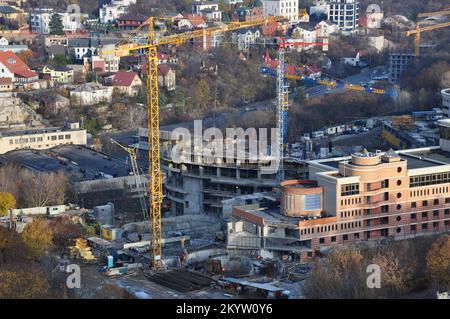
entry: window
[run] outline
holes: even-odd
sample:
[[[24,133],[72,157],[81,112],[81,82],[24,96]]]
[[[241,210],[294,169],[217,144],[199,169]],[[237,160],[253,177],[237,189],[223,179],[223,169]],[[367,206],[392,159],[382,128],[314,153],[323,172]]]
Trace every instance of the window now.
[[[401,228],[399,226],[396,230],[397,233],[400,233],[401,232]]]
[[[71,139],[71,134],[66,134],[65,137],[65,139]]]
[[[353,183],[355,184],[350,184],[342,185],[341,188],[341,196],[346,196],[355,195],[359,194],[359,184],[357,183]]]
[[[422,202],[422,206],[426,207],[427,205],[428,207],[428,202],[429,201],[425,200]]]
[[[433,205],[434,204],[435,205],[439,205],[439,199],[434,199]]]
[[[319,244],[324,244],[325,242],[325,238],[320,238],[319,240]]]
[[[397,216],[396,219],[397,222],[401,221],[401,216]]]
[[[307,252],[307,257],[312,257],[312,252]]]
[[[411,204],[411,208],[416,208],[417,206],[416,202],[412,202]]]
[[[438,228],[439,226],[439,222],[433,222],[433,228]]]
[[[402,172],[402,168],[400,167],[398,167],[397,170],[398,173]]]
[[[445,198],[445,202],[446,204],[450,203],[450,198]]]
[[[447,221],[444,221],[444,224],[447,228],[449,225],[449,220],[445,220]]]
[[[384,205],[382,206],[381,207],[381,213],[385,213],[389,212],[389,207],[388,205]]]
[[[400,180],[399,181],[398,179],[397,184],[399,187],[402,183],[402,181]]]
[[[435,217],[439,216],[439,212],[440,211],[436,210],[434,211],[433,212],[433,216]]]
[[[401,198],[402,194],[401,193],[397,193],[397,198]]]
[[[58,138],[58,140],[63,140],[64,139],[64,135],[59,135]]]
[[[355,239],[359,239],[359,233],[355,233],[354,236]]]
[[[445,209],[444,212],[445,215],[449,215],[450,213],[450,209]]]
[[[396,206],[397,210],[400,210],[402,206],[399,204]]]
[[[343,239],[344,241],[348,240],[348,236],[346,233],[344,236],[343,234]]]
[[[382,181],[381,182],[381,188],[388,188],[389,186],[389,181],[390,180],[386,179]]]
[[[416,230],[416,225],[411,225],[410,228],[411,231],[415,232]]]
[[[428,212],[422,212],[422,218],[427,218],[428,216]]]
[[[416,218],[416,213],[412,213],[410,216],[410,218],[415,220],[417,217]]]
[[[428,225],[429,224],[425,223],[423,224],[422,225],[422,229],[424,230],[428,229]]]
[[[331,242],[336,242],[336,236],[332,236],[331,238]]]

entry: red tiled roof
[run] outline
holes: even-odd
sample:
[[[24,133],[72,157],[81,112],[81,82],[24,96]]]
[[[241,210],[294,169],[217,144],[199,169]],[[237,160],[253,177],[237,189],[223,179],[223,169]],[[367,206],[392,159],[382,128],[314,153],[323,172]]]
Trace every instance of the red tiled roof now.
[[[0,52],[0,63],[2,63],[8,70],[16,75],[21,77],[28,78],[38,76],[38,74],[30,69],[18,56],[11,51],[3,51],[5,52]]]
[[[137,73],[131,71],[131,72],[124,71],[120,71],[116,73],[113,79],[113,86],[126,86],[128,87],[132,85],[134,79],[137,75]]]
[[[171,68],[168,64],[159,64],[158,67],[158,75],[167,76],[168,73],[170,72]]]
[[[187,15],[186,18],[191,22],[194,27],[196,27],[204,23],[204,20],[202,16],[200,15],[195,15],[191,14],[193,15]]]
[[[0,78],[0,85],[11,84],[12,84],[12,79],[10,78]]]

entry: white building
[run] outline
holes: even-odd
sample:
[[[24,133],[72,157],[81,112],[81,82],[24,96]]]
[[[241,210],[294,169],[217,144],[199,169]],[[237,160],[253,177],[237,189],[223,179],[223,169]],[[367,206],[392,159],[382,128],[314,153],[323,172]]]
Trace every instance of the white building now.
[[[441,90],[441,94],[443,99],[442,106],[444,114],[449,118],[450,118],[450,88],[449,88]]]
[[[316,25],[317,35],[319,37],[326,37],[330,36],[330,35],[338,32],[339,31],[339,27],[331,21],[329,20],[322,20]]]
[[[48,149],[56,146],[65,144],[86,145],[87,139],[86,130],[80,128],[78,123],[67,123],[65,127],[46,128],[40,129],[34,129],[19,131],[4,131],[0,132],[0,154],[4,154],[11,151],[21,149]]]
[[[113,93],[113,87],[109,86],[104,86],[96,83],[90,82],[92,83],[87,83],[80,86],[70,91],[70,95],[71,101],[73,105],[94,105],[103,102],[111,102]]]
[[[241,29],[234,32],[232,36],[233,42],[237,43],[239,51],[240,50],[248,50],[252,45],[256,43],[256,40],[260,38],[261,34],[259,30],[255,28],[254,29],[250,28],[245,28],[247,29]]]
[[[219,2],[213,1],[196,1],[192,3],[192,13],[195,14],[201,15],[203,10],[211,9],[217,11],[219,10]]]
[[[299,5],[299,0],[262,0],[264,17],[273,16],[283,16],[289,19],[289,20],[293,21],[298,19]]]
[[[136,4],[136,0],[114,0],[109,4],[104,4],[99,10],[99,17],[100,23],[104,24],[111,23],[115,22],[117,18],[118,18],[122,15],[126,14],[128,11],[128,7],[133,4]]]
[[[338,25],[341,31],[354,31],[358,26],[358,22],[360,10],[359,5],[359,0],[328,0],[327,9],[327,18],[332,21]]]
[[[77,19],[74,14],[67,12],[60,13],[55,11],[51,8],[37,8],[29,13],[29,22],[31,31],[36,33],[43,34],[50,34],[50,27],[49,25],[53,14],[57,14],[61,16],[63,25],[63,31],[75,33],[78,30],[82,29],[81,16]]]
[[[378,4],[372,4],[368,6],[366,10],[367,28],[372,29],[380,29],[381,27],[382,22],[384,18],[384,15],[381,9]]]

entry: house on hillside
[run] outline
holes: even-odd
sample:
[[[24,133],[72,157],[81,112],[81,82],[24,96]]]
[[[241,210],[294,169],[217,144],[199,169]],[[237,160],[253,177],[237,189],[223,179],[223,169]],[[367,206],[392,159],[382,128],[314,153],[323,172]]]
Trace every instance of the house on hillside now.
[[[69,83],[73,82],[74,78],[74,71],[71,69],[67,67],[63,66],[44,66],[40,71],[41,78],[47,79],[59,83]]]
[[[111,102],[113,93],[113,87],[108,86],[104,86],[97,83],[91,82],[92,83],[87,83],[77,87],[73,88],[70,92],[70,97],[72,105],[93,105],[104,102]]]
[[[21,86],[29,84],[38,81],[38,74],[30,69],[27,64],[22,61],[16,54],[10,51],[0,52],[0,78],[9,78],[13,82],[15,86]]]
[[[114,76],[112,80],[112,84],[114,88],[118,93],[125,94],[129,96],[135,96],[139,93],[143,86],[143,82],[137,73],[130,71],[118,71]]]
[[[130,30],[135,29],[139,27],[145,23],[148,19],[149,18],[141,14],[135,14],[129,13],[119,17],[117,20],[117,25],[118,29],[123,30]]]
[[[256,43],[257,39],[261,38],[261,32],[256,28],[244,28],[246,29],[242,29],[235,31],[232,35],[232,41],[238,45],[238,49],[241,50],[248,50],[252,45]]]
[[[176,75],[174,70],[167,64],[162,64],[158,65],[158,84],[162,87],[166,88],[169,92],[175,90],[176,86]]]

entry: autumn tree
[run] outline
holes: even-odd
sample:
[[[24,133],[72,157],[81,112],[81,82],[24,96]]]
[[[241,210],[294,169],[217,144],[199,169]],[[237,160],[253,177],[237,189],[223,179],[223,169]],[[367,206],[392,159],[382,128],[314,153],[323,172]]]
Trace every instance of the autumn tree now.
[[[0,269],[4,265],[8,263],[17,262],[22,262],[26,261],[28,253],[28,248],[24,245],[20,236],[15,230],[8,229],[4,227],[0,227]]]
[[[53,234],[53,243],[61,247],[66,247],[70,244],[72,240],[78,238],[83,235],[83,230],[81,225],[74,223],[69,216],[58,216],[50,221],[49,226]]]
[[[437,239],[433,244],[429,250],[426,257],[426,262],[427,268],[429,275],[434,283],[441,289],[446,289],[450,288],[450,235],[444,235]]]
[[[0,267],[0,299],[35,299],[52,297],[51,288],[46,275],[37,266],[33,266],[20,264],[14,264],[7,267]]]
[[[26,225],[21,235],[22,239],[24,243],[29,249],[30,255],[34,260],[38,260],[44,254],[45,250],[51,246],[53,238],[53,234],[48,226],[47,222],[41,219],[37,219]]]
[[[1,216],[5,216],[7,215],[9,210],[15,207],[16,203],[16,200],[12,194],[8,192],[0,192],[0,218]]]

